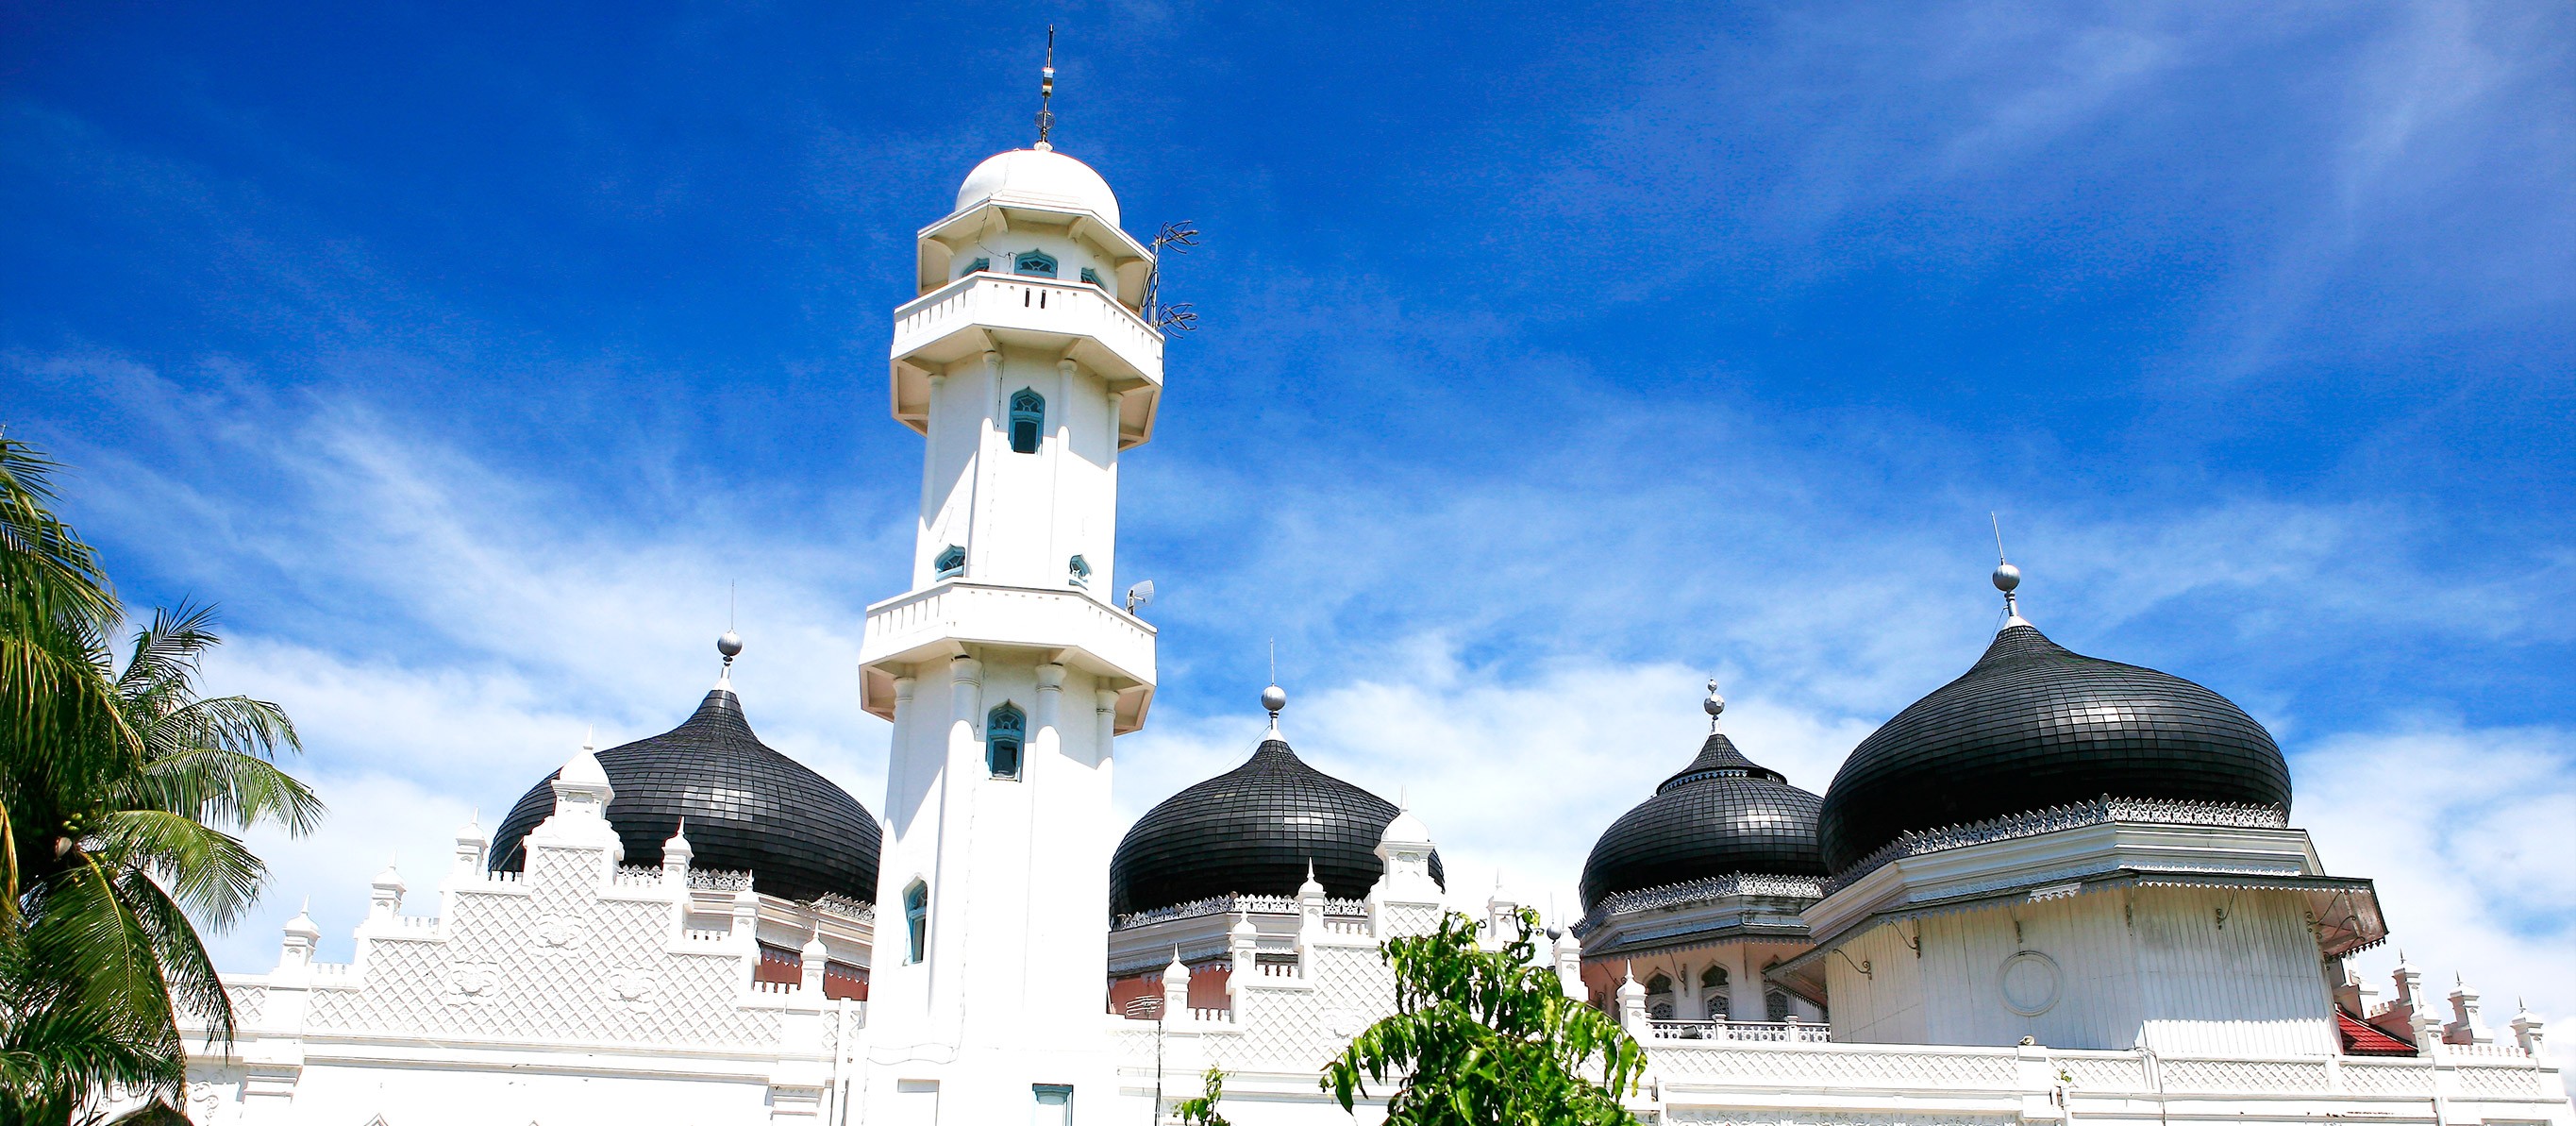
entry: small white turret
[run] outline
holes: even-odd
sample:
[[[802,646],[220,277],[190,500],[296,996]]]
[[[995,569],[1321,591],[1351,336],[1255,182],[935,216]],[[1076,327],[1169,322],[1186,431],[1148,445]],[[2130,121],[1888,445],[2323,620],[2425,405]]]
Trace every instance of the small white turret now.
[[[1488,949],[1501,950],[1518,935],[1518,906],[1517,898],[1505,890],[1502,872],[1497,869],[1494,885],[1486,904],[1486,923],[1484,943]]]
[[[479,809],[455,832],[453,856],[456,870],[462,874],[479,873],[484,867],[488,855],[489,839],[479,825]]]
[[[309,915],[309,899],[282,928],[281,956],[278,970],[300,969],[312,963],[321,931]]]
[[[1238,994],[1244,986],[1257,972],[1258,931],[1246,911],[1238,910],[1236,923],[1229,929],[1228,942],[1231,965],[1226,990],[1230,996]]]
[[[828,959],[828,950],[820,938],[818,928],[809,934],[809,940],[800,948],[800,989],[812,998],[819,998],[822,992]]]
[[[371,880],[369,917],[371,921],[390,919],[398,913],[407,887],[391,863]]]
[[[1586,991],[1581,976],[1581,944],[1571,927],[1565,927],[1555,941],[1553,956],[1561,987],[1567,997],[1580,1001],[1586,999]]]
[[[2486,1045],[2493,1043],[2492,1031],[2484,1025],[2480,1011],[2480,994],[2472,987],[2467,986],[2462,978],[2455,974],[2455,988],[2449,995],[2454,1019],[2443,1028],[2443,1040],[2448,1043],[2463,1045]]]
[[[2519,1012],[2510,1025],[2515,1034],[2516,1041],[2523,1051],[2537,1062],[2546,1063],[2545,1042],[2545,1026],[2542,1018],[2530,1011],[2526,1004],[2518,1003]]]
[[[606,811],[615,794],[604,768],[596,756],[591,738],[586,737],[583,745],[557,773],[551,784],[556,797],[554,812],[528,835],[528,844],[532,850],[541,845],[606,850],[609,866],[623,861],[623,844],[607,819]]]
[[[685,835],[685,818],[681,818],[673,836],[664,841],[662,868],[664,886],[671,888],[685,889],[688,882],[688,870],[695,854]]]
[[[1616,993],[1617,1015],[1621,1027],[1633,1037],[1642,1039],[1651,1034],[1651,1025],[1646,1006],[1646,988],[1634,978],[1632,963],[1623,970],[1624,978]]]
[[[1192,1017],[1189,1001],[1190,971],[1180,957],[1179,947],[1175,946],[1172,960],[1165,968],[1162,982],[1163,1012],[1166,1022],[1187,1021]]]

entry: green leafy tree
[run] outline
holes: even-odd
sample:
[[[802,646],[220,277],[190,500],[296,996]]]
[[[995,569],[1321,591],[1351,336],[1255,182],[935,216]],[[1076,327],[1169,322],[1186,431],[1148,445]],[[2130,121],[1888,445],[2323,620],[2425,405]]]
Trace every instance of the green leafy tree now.
[[[1181,1102],[1174,1110],[1180,1122],[1194,1126],[1230,1126],[1230,1122],[1217,1110],[1223,1096],[1223,1073],[1212,1065],[1203,1075],[1203,1095]]]
[[[1392,1126],[1598,1126],[1636,1123],[1618,1100],[1641,1076],[1646,1059],[1640,1046],[1603,1013],[1565,995],[1553,970],[1536,964],[1537,913],[1526,908],[1517,914],[1518,933],[1500,950],[1486,950],[1477,943],[1478,924],[1463,914],[1449,913],[1434,934],[1390,940],[1382,954],[1396,972],[1398,1013],[1367,1028],[1326,1070],[1322,1081],[1348,1112],[1369,1082],[1397,1084],[1385,1120]]]
[[[292,725],[275,705],[237,696],[201,697],[196,686],[200,659],[217,641],[209,608],[162,610],[136,634],[121,666],[109,646],[124,616],[93,551],[54,515],[48,477],[54,465],[21,443],[0,437],[0,806],[0,854],[0,1122],[67,1122],[95,1115],[104,1090],[176,1098],[186,1069],[177,1020],[185,1013],[205,1022],[213,1043],[230,1044],[233,1014],[195,927],[228,928],[254,901],[266,869],[235,834],[266,822],[299,836],[316,824],[322,807],[311,791],[276,766],[277,754],[300,749]]]

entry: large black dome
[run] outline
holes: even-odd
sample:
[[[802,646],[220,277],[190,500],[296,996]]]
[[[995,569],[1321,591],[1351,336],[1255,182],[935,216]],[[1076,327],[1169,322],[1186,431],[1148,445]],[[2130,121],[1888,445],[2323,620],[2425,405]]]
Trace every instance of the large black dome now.
[[[708,694],[693,716],[672,731],[595,753],[614,791],[606,816],[621,838],[627,865],[659,865],[664,844],[685,819],[694,868],[751,871],[756,891],[801,902],[830,892],[867,902],[875,899],[881,832],[875,818],[844,790],[810,769],[761,743],[750,729],[736,694],[721,687]],[[491,866],[496,870],[522,870],[525,860],[522,838],[553,811],[552,773],[532,786],[513,808],[494,839]]]
[[[2028,624],[2012,624],[1999,633],[1981,659],[1967,673],[1906,708],[1861,743],[1843,764],[1824,799],[1818,825],[1823,860],[1839,873],[1905,832],[1944,827],[2108,796],[2289,806],[2292,785],[2283,756],[2265,728],[2228,700],[2193,682],[2151,669],[2076,654],[2055,644]]]
[[[1294,895],[1306,879],[1309,861],[1328,897],[1363,898],[1383,873],[1375,850],[1386,827],[1400,812],[1394,804],[1304,764],[1283,739],[1266,739],[1243,766],[1187,788],[1153,808],[1127,833],[1114,854],[1109,875],[1112,916],[1233,894]],[[1429,866],[1435,880],[1445,879],[1436,853]]]
[[[1654,795],[1615,821],[1598,839],[1585,865],[1579,891],[1586,912],[1611,895],[1734,873],[1812,876],[1826,875],[1816,841],[1819,796],[1786,784],[1785,776],[1747,760],[1724,733],[1712,732],[1694,761],[1659,785]]]

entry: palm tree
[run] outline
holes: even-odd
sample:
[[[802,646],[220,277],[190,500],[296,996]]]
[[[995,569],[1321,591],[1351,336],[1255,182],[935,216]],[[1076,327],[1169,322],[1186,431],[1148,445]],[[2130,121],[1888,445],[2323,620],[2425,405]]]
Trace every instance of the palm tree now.
[[[230,1045],[232,1011],[192,920],[220,929],[232,925],[255,898],[266,869],[234,834],[268,822],[298,836],[311,830],[322,808],[310,790],[276,766],[278,752],[301,750],[292,725],[275,705],[238,696],[201,698],[196,684],[201,656],[217,642],[211,607],[156,611],[119,668],[107,646],[123,615],[93,551],[51,512],[50,461],[0,436],[0,740],[0,836],[0,1063],[0,1120],[66,1122],[95,1111],[106,1091],[176,1097],[186,1068],[177,1022],[183,1013],[204,1023],[211,1044]]]

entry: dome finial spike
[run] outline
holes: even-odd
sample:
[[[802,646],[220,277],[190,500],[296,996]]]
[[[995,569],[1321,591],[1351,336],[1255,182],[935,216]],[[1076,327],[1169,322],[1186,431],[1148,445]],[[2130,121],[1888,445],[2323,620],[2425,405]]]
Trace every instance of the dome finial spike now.
[[[1284,689],[1274,683],[1265,688],[1259,700],[1269,716],[1269,731],[1274,737],[1278,732],[1278,716],[1288,699]]]
[[[2004,628],[2031,625],[2018,612],[2015,592],[2021,580],[2021,571],[2008,561],[2000,533],[1999,515],[1989,512],[1998,549],[1998,565],[1991,575],[1992,584],[2004,594],[2006,617]]]
[[[1033,147],[1039,151],[1053,151],[1049,137],[1054,118],[1051,112],[1051,100],[1055,76],[1052,59],[1055,36],[1055,27],[1048,25],[1045,62],[1042,68],[1041,93],[1041,107],[1036,116],[1038,137]]]
[[[1725,702],[1718,689],[1718,681],[1713,677],[1707,681],[1707,695],[1703,703],[1703,708],[1710,718],[1712,735],[1719,730],[1719,719],[1725,707]]]
[[[722,666],[715,689],[730,691],[730,669],[736,658],[743,651],[744,641],[730,625],[717,640],[716,647],[722,659]]]

